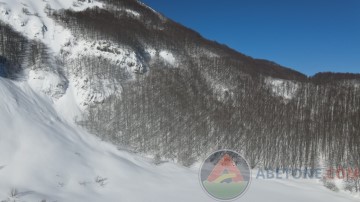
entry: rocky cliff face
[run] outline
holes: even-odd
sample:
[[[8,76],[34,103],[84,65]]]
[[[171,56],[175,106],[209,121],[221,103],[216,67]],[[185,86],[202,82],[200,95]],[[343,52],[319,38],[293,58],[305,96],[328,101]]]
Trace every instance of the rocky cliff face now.
[[[158,156],[177,160],[186,165],[190,165],[202,156],[218,148],[234,149],[243,153],[253,165],[276,166],[315,166],[319,158],[325,158],[328,163],[359,163],[360,125],[360,75],[322,73],[309,78],[300,73],[265,60],[258,60],[237,52],[221,44],[204,39],[197,33],[170,20],[138,1],[128,0],[77,1],[69,0],[60,2],[54,1],[32,3],[15,0],[0,4],[0,76],[8,78],[27,81],[33,89],[50,97],[57,106],[66,106],[69,110],[62,112],[69,118],[103,139],[135,151],[153,154]]]

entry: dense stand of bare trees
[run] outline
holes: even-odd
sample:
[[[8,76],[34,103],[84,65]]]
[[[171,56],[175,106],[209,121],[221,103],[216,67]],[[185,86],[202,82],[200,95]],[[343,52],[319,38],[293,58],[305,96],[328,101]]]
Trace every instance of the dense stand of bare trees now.
[[[200,156],[219,148],[228,148],[244,152],[253,166],[259,164],[269,167],[293,167],[306,166],[315,167],[322,153],[329,162],[336,163],[358,162],[359,143],[360,99],[360,91],[347,81],[329,85],[317,85],[310,83],[302,83],[298,90],[297,94],[291,101],[284,103],[281,98],[273,95],[261,79],[252,77],[236,82],[242,88],[233,88],[231,94],[224,101],[219,101],[211,88],[207,86],[207,80],[189,70],[175,69],[160,69],[152,68],[148,76],[140,76],[134,81],[123,83],[124,91],[121,100],[109,98],[104,104],[91,108],[87,126],[98,133],[105,134],[104,138],[122,145],[131,145],[135,151],[158,153],[163,157],[180,159],[184,164],[190,164]]]
[[[49,68],[49,66],[54,66],[50,60],[49,54],[47,48],[42,42],[30,40],[18,33],[11,29],[9,25],[4,24],[0,21],[0,76],[13,79],[21,77],[21,71],[25,68],[43,68],[41,69]]]

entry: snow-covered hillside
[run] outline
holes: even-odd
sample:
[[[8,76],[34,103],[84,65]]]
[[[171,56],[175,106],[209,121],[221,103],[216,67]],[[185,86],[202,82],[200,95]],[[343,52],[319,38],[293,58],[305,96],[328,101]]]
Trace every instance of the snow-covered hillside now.
[[[36,39],[40,40],[49,46],[50,49],[55,52],[59,52],[61,47],[72,38],[70,31],[58,25],[46,14],[52,9],[58,10],[59,9],[72,9],[78,11],[83,10],[89,7],[97,6],[102,7],[101,3],[94,1],[85,1],[63,0],[60,1],[56,0],[45,1],[39,0],[32,1],[26,0],[2,0],[0,3],[0,19],[6,23],[10,24],[16,31],[20,32],[31,39]]]
[[[120,79],[109,78],[109,80],[102,78],[92,78],[91,83],[88,78],[95,76],[90,74],[90,70],[77,65],[81,59],[92,58],[98,58],[107,61],[127,75],[126,79],[130,79],[134,77],[135,73],[144,73],[146,70],[143,60],[131,47],[118,45],[105,40],[91,41],[73,35],[69,29],[61,25],[49,16],[49,12],[64,9],[70,9],[74,11],[82,11],[88,8],[97,7],[101,8],[103,4],[97,1],[91,0],[87,1],[69,0],[59,1],[55,0],[43,1],[39,0],[35,1],[23,0],[2,0],[0,3],[0,21],[10,26],[11,28],[20,33],[27,39],[43,43],[48,49],[50,61],[46,70],[22,64],[27,69],[22,74],[33,88],[49,95],[57,102],[61,105],[65,103],[72,106],[69,119],[79,118],[80,114],[85,112],[86,107],[95,103],[101,103],[107,98],[112,95],[120,98],[121,90]],[[170,54],[166,52],[163,58],[169,62],[174,62],[174,57]],[[67,78],[58,72],[59,67],[63,72],[66,66]],[[62,59],[61,68],[55,61],[59,60]],[[69,93],[73,99],[69,100]],[[128,9],[123,12],[131,12]]]
[[[155,201],[177,201],[181,202],[214,201],[203,192],[198,181],[197,168],[189,169],[170,163],[155,165],[152,160],[120,150],[110,144],[103,142],[74,125],[66,121],[61,113],[69,110],[65,104],[62,108],[55,109],[54,104],[46,94],[34,92],[27,82],[17,82],[0,78],[0,200],[35,202],[41,201],[92,202],[107,201],[111,202],[122,201],[130,202]],[[271,202],[286,201],[319,201],[334,202],[357,201],[356,199],[344,194],[332,192],[323,187],[318,181],[290,181],[254,180],[247,194],[237,201],[267,201]]]
[[[69,9],[75,12],[83,11],[89,8],[104,8],[104,1],[88,0],[0,0],[0,25],[4,24],[32,43],[26,45],[20,70],[16,79],[6,78],[7,59],[10,54],[17,60],[18,50],[12,50],[9,40],[12,36],[0,37],[2,42],[0,51],[0,201],[31,202],[49,201],[54,202],[112,202],[175,201],[184,202],[213,201],[202,189],[198,180],[198,170],[196,166],[189,168],[170,162],[156,164],[154,159],[130,152],[120,146],[123,142],[116,146],[97,138],[105,134],[92,134],[75,123],[90,114],[93,120],[86,122],[100,131],[105,129],[98,126],[106,125],[114,139],[137,139],[132,133],[119,137],[129,131],[139,136],[149,134],[161,134],[163,128],[157,129],[158,125],[176,125],[185,130],[208,133],[203,128],[189,127],[185,124],[193,123],[191,113],[195,113],[196,122],[200,120],[210,120],[204,125],[218,121],[205,116],[207,111],[199,112],[203,107],[195,107],[174,115],[171,112],[201,103],[202,91],[208,88],[212,93],[206,96],[209,100],[213,99],[220,104],[234,103],[238,93],[231,80],[247,78],[246,74],[232,77],[231,69],[224,71],[223,67],[232,67],[221,63],[221,51],[215,51],[219,46],[213,49],[192,44],[180,51],[175,43],[141,40],[142,44],[133,47],[130,43],[123,44],[109,37],[102,39],[96,39],[77,34],[64,22],[48,14],[63,9]],[[338,193],[330,191],[317,181],[258,180],[254,179],[247,194],[237,201],[259,202],[297,201],[342,202],[359,200],[343,192]],[[160,20],[159,25],[148,19],[149,13],[135,7],[114,7],[112,11],[122,16],[124,13],[133,20],[144,24],[148,31],[155,31],[161,39],[168,40],[165,27],[166,18],[150,9]],[[281,97],[287,102],[297,96],[300,85],[293,81],[269,77],[265,82],[268,92],[277,97]],[[172,139],[165,144],[179,143],[181,147],[166,152],[176,159],[176,151],[186,157],[195,153],[184,148],[184,142],[178,140],[180,130],[169,128],[166,132],[166,139]],[[206,69],[197,72],[203,65],[193,68],[183,67],[182,63],[187,53],[198,62],[207,55],[211,65],[221,64],[221,68],[214,66],[209,73]],[[149,83],[143,83],[152,63],[157,69]],[[124,114],[126,114],[126,125],[133,117],[133,126],[122,130]],[[47,53],[43,58],[39,53],[30,54],[31,50],[43,51]],[[167,68],[175,74],[170,76],[160,67],[175,67]],[[46,50],[31,47],[43,44]],[[201,139],[197,139],[202,146],[208,144],[211,140],[201,143]],[[137,129],[143,127],[148,127],[137,134]],[[201,86],[201,81],[207,81],[205,87]],[[190,69],[196,70],[199,79]],[[140,86],[131,86],[131,81]],[[164,141],[154,146],[165,145]],[[33,61],[32,65],[27,65],[29,60]],[[10,49],[6,54],[2,49]],[[137,140],[145,142],[145,137]],[[140,85],[149,86],[147,90]],[[178,52],[187,52],[183,56]],[[186,74],[179,70],[186,69]],[[137,42],[138,38],[130,38]],[[129,103],[125,107],[121,103]],[[142,116],[146,120],[141,123]],[[150,8],[141,3],[142,7]],[[209,127],[213,134],[214,128]]]
[[[157,166],[149,159],[144,158],[122,151],[117,150],[116,147],[103,142],[73,125],[66,122],[53,106],[52,101],[44,95],[38,95],[26,82],[14,82],[0,77],[0,200],[8,200],[12,189],[17,190],[18,194],[12,197],[18,201],[59,201],[73,202],[88,201],[191,201],[203,201],[207,199],[203,194],[197,180],[197,172],[168,163]],[[65,105],[60,111],[68,110]]]

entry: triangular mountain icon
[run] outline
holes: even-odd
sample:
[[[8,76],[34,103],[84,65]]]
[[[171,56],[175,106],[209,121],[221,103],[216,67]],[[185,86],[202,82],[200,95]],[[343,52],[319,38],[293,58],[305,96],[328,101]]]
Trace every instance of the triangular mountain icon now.
[[[208,177],[207,180],[210,182],[220,182],[226,179],[232,179],[233,182],[237,182],[244,181],[243,176],[242,176],[240,171],[231,157],[227,154],[225,154],[215,166],[211,173]]]

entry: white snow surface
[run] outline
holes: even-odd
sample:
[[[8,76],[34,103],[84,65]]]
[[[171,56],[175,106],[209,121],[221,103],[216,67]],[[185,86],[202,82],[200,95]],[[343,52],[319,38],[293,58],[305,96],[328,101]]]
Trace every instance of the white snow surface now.
[[[47,15],[47,7],[55,10],[62,9],[70,9],[77,11],[85,10],[87,8],[97,6],[102,8],[102,4],[93,0],[89,1],[65,0],[0,0],[0,20],[12,26],[16,31],[20,32],[30,39],[39,40],[48,45],[53,52],[58,53],[63,45],[72,38],[70,31],[57,24],[56,22]]]
[[[155,49],[151,48],[147,48],[146,51],[147,54],[149,55],[150,59],[154,58],[156,56],[157,52]]]
[[[28,71],[28,80],[27,80],[29,84],[35,91],[44,93],[45,94],[56,99],[62,97],[63,95],[66,91],[67,84],[66,80],[53,72],[40,70],[41,69],[33,69]]]
[[[176,61],[175,57],[171,52],[166,50],[163,50],[159,52],[159,55],[163,60],[172,65],[175,65]]]
[[[139,18],[141,16],[140,13],[137,12],[133,10],[129,9],[125,9],[124,11],[129,14],[137,18]]]
[[[265,83],[269,86],[272,92],[275,96],[281,97],[285,100],[291,100],[296,94],[299,87],[299,86],[300,85],[293,81],[280,79],[277,79],[269,77],[265,79]]]
[[[61,50],[61,54],[66,55],[68,60],[74,59],[85,56],[90,57],[102,58],[112,62],[112,63],[117,65],[121,68],[125,68],[129,73],[133,73],[138,70],[143,70],[144,66],[134,51],[133,51],[128,47],[122,47],[105,40],[99,41],[88,41],[81,39],[73,40],[68,42],[66,46],[63,46]]]
[[[145,66],[133,50],[128,47],[123,47],[113,44],[108,41],[92,41],[92,42],[81,39],[77,39],[68,42],[66,46],[62,47],[61,54],[65,56],[65,65],[69,67],[69,87],[71,88],[69,93],[73,94],[79,109],[83,112],[90,105],[96,103],[101,103],[107,98],[112,95],[120,98],[122,91],[121,83],[117,81],[99,78],[89,75],[89,73],[78,67],[73,65],[75,60],[78,58],[87,57],[91,57],[109,61],[118,67],[123,69],[133,77],[137,71],[141,72],[145,70]],[[90,85],[90,77],[92,77],[92,85]],[[68,92],[64,95],[67,96]]]

